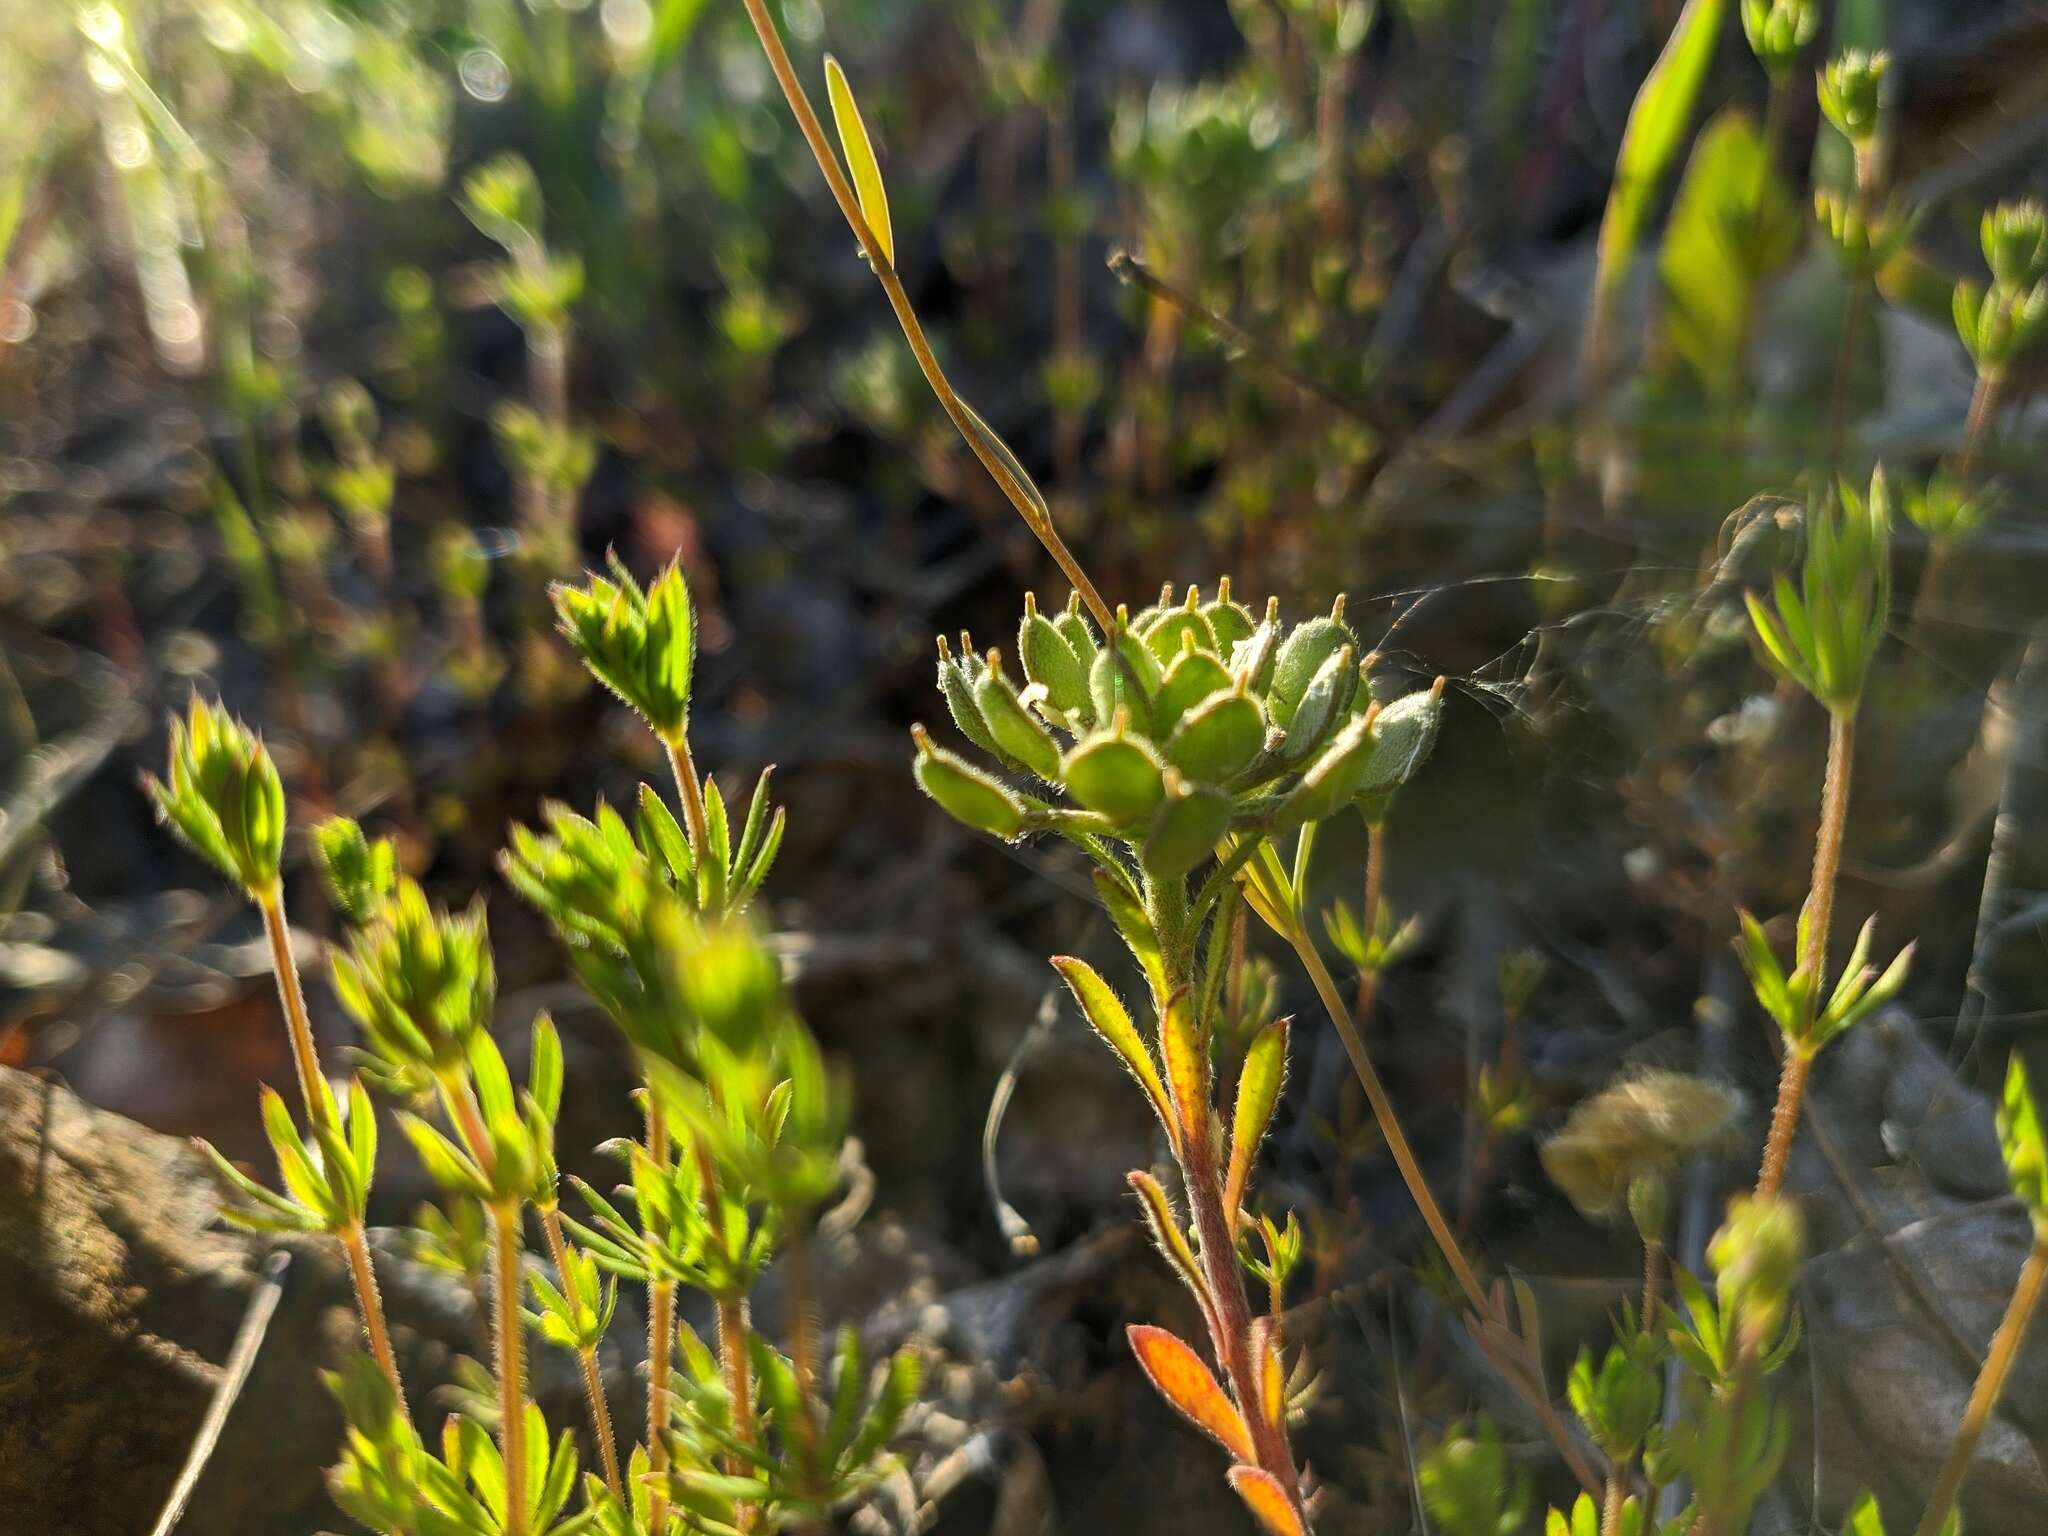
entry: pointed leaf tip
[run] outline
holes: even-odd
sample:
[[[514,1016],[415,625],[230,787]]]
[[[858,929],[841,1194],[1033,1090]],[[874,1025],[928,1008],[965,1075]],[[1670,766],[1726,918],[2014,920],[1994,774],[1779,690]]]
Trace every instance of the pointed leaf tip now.
[[[1262,1469],[1245,1464],[1230,1468],[1226,1478],[1268,1536],[1306,1536],[1306,1530],[1299,1512],[1278,1479]]]

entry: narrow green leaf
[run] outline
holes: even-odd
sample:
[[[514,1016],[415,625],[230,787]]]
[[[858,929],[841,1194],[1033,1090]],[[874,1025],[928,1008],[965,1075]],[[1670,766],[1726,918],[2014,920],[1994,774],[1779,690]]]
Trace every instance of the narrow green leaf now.
[[[824,62],[830,104],[862,214],[888,265],[895,265],[892,226],[886,193],[869,135],[845,75],[836,58],[827,53]]]

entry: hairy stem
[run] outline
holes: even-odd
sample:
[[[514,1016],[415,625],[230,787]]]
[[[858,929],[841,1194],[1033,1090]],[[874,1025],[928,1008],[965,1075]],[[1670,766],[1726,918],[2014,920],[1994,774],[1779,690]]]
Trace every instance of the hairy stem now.
[[[500,1429],[506,1488],[505,1536],[527,1536],[529,1514],[526,1505],[526,1470],[525,1377],[520,1292],[520,1252],[519,1207],[516,1202],[497,1202],[490,1207],[494,1238],[495,1362],[501,1422]]]
[[[286,1018],[298,1085],[309,1122],[329,1123],[329,1097],[323,1090],[317,1054],[305,998],[292,949],[281,889],[275,889],[259,901],[274,974]]]
[[[1756,1187],[1758,1196],[1775,1196],[1782,1187],[1792,1141],[1799,1119],[1806,1084],[1814,1057],[1799,1045],[1788,1043],[1784,1056],[1778,1092]]]
[[[899,278],[866,219],[799,79],[763,0],[744,0],[748,14],[783,94],[843,216],[856,237],[887,298],[924,377],[957,430],[1077,592],[1106,636],[1114,630],[1114,616],[1070,551],[1037,498],[1000,457],[964,405],[938,363]]]
[[[697,776],[686,733],[679,733],[674,740],[663,739],[685,815],[685,822],[693,853],[699,861],[708,855],[706,821],[701,784]]]
[[[1828,945],[1847,816],[1853,761],[1855,716],[1853,710],[1831,712],[1828,754],[1806,913],[1806,943],[1797,958],[1799,964],[1811,965],[1813,997],[1820,998],[1825,980]]]
[[[600,1455],[608,1491],[623,1504],[625,1497],[609,1410],[595,1349],[578,1350],[593,1435]],[[552,1262],[564,1295],[573,1295],[569,1252],[558,1206],[549,1204],[541,1208],[541,1219]]]
[[[1618,1465],[1608,1475],[1603,1499],[1600,1529],[1600,1536],[1619,1536],[1626,1493],[1625,1469]]]
[[[373,1357],[387,1378],[397,1398],[401,1414],[407,1414],[403,1387],[393,1349],[364,1229],[360,1223],[351,1223],[338,1234],[347,1258],[355,1291],[359,1317]]]
[[[1975,1382],[1963,1418],[1939,1474],[1932,1495],[1917,1529],[1917,1536],[1939,1536],[1965,1480],[1977,1443],[2002,1393],[2048,1281],[2048,1238],[2038,1234]]]

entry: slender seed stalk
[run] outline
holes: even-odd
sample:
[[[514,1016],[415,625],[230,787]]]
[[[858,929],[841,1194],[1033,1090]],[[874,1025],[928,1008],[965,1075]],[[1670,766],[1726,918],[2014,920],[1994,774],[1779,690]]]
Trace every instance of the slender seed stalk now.
[[[1964,1415],[1936,1481],[1935,1487],[1915,1536],[1938,1536],[1956,1501],[1982,1433],[1999,1400],[2048,1282],[2048,1236],[2038,1234],[1974,1385]]]
[[[1383,897],[1385,850],[1385,822],[1368,822],[1367,844],[1361,908],[1361,927],[1369,945],[1376,929]],[[1376,995],[1378,978],[1377,967],[1361,967],[1358,986],[1355,1015],[1358,1030],[1362,1037],[1368,1025]]]
[[[321,1075],[307,1007],[292,948],[281,889],[274,889],[259,899],[273,971],[285,1014],[299,1089],[309,1120],[324,1124],[328,1117],[328,1098],[321,1090]]]
[[[1298,922],[1291,925],[1287,935],[1339,1033],[1354,1070],[1372,1108],[1390,1152],[1425,1223],[1470,1305],[1484,1316],[1494,1312],[1429,1186],[1382,1084],[1324,962],[1304,928]]]
[[[763,0],[744,0],[748,14],[783,94],[839,208],[882,287],[924,377],[957,430],[1077,592],[1106,636],[1114,630],[1114,615],[1029,490],[1001,460],[970,415],[938,363],[899,278],[859,208],[856,198],[799,79]]]
[[[501,1420],[501,1440],[506,1486],[506,1536],[526,1536],[530,1517],[526,1505],[526,1475],[525,1374],[520,1298],[520,1212],[517,1202],[493,1202],[491,1209],[494,1237],[494,1296],[495,1302],[494,1351]]]
[[[338,1234],[348,1261],[358,1304],[359,1317],[373,1357],[389,1382],[399,1403],[401,1414],[407,1414],[402,1384],[385,1317],[363,1226],[353,1222]]]
[[[578,1351],[594,1438],[597,1443],[608,1489],[615,1499],[624,1502],[625,1497],[609,1410],[595,1349]],[[571,1280],[570,1257],[558,1206],[549,1204],[540,1208],[541,1219],[552,1262],[565,1295],[570,1293]]]
[[[1390,1151],[1415,1204],[1468,1303],[1483,1318],[1505,1329],[1512,1327],[1502,1308],[1496,1306],[1482,1289],[1425,1178],[1386,1093],[1327,968],[1305,929],[1295,920],[1286,934],[1339,1034]],[[1604,1483],[1593,1472],[1547,1400],[1531,1389],[1525,1394],[1569,1468],[1585,1490],[1596,1497],[1604,1494]]]
[[[657,1276],[650,1280],[647,1353],[649,1374],[647,1422],[649,1483],[648,1529],[657,1536],[666,1536],[668,1524],[667,1475],[669,1460],[666,1432],[670,1417],[670,1356],[675,1328],[675,1281]],[[648,1154],[658,1167],[667,1167],[671,1143],[664,1115],[649,1087],[646,1113]]]

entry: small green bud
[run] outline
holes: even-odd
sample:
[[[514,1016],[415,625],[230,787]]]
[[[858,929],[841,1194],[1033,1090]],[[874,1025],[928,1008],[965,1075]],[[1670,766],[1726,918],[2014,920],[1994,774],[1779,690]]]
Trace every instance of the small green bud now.
[[[1166,796],[1154,815],[1142,849],[1142,862],[1147,873],[1155,879],[1174,880],[1212,855],[1229,826],[1233,804],[1228,796],[1213,788],[1188,786],[1170,771],[1166,779]]]
[[[1059,626],[1039,613],[1034,596],[1026,592],[1025,613],[1019,627],[1018,642],[1019,658],[1027,681],[1045,689],[1045,702],[1070,720],[1086,725],[1091,704],[1088,683],[1088,668]]]
[[[1914,228],[1914,219],[1889,202],[1883,209],[1869,213],[1859,198],[1820,188],[1814,194],[1815,217],[1828,246],[1850,275],[1868,280],[1883,268],[1903,249]]]
[[[1256,699],[1240,690],[1213,696],[1183,715],[1166,741],[1165,760],[1191,782],[1226,785],[1251,765],[1264,747],[1267,729],[1262,707]]]
[[[1372,726],[1377,749],[1367,766],[1357,792],[1382,808],[1390,795],[1413,778],[1432,753],[1442,721],[1445,680],[1439,676],[1430,688],[1411,692],[1382,707]]]
[[[380,905],[394,893],[398,876],[395,849],[389,838],[370,843],[359,824],[351,818],[333,815],[313,827],[310,841],[315,859],[332,900],[351,923],[359,926],[369,922]]]
[[[1266,618],[1250,634],[1232,649],[1229,665],[1233,676],[1243,680],[1256,692],[1265,693],[1272,685],[1282,638],[1278,617],[1278,599],[1269,599]]]
[[[242,723],[194,694],[184,720],[171,717],[167,783],[145,774],[143,783],[161,818],[197,853],[256,901],[268,898],[277,886],[287,814],[281,779],[262,741]]]
[[[1114,729],[1085,738],[1066,755],[1060,778],[1077,803],[1104,816],[1121,829],[1140,826],[1155,810],[1165,795],[1162,764],[1147,743],[1123,733],[1121,717]]]
[[[591,674],[639,713],[663,742],[681,742],[687,726],[696,644],[693,606],[679,563],[671,563],[644,592],[614,557],[611,581],[591,573],[583,587],[558,582],[550,589],[563,634],[576,646]]]
[[[1313,619],[1295,628],[1280,644],[1274,661],[1271,685],[1267,691],[1268,709],[1274,724],[1284,729],[1289,727],[1309,688],[1330,658],[1347,645],[1356,648],[1356,637],[1342,619],[1342,599],[1330,617]]]
[[[1638,1234],[1647,1246],[1662,1245],[1668,1226],[1669,1204],[1668,1178],[1663,1170],[1654,1170],[1636,1175],[1629,1184],[1627,1200],[1632,1221]]]
[[[1002,757],[1017,764],[1038,777],[1050,780],[1058,777],[1061,756],[1059,747],[1045,726],[1027,709],[1001,669],[1000,653],[991,649],[974,688],[974,700]]]
[[[1533,1484],[1527,1469],[1515,1469],[1493,1423],[1482,1416],[1475,1426],[1461,1421],[1452,1424],[1421,1456],[1418,1471],[1419,1492],[1433,1528],[1450,1536],[1498,1536],[1523,1529],[1533,1504]]]
[[[539,241],[542,221],[542,204],[539,186],[529,164],[515,153],[504,153],[477,167],[464,180],[459,201],[464,213],[479,230],[498,245],[514,252]]]
[[[1981,239],[1984,256],[1995,286],[2015,291],[2028,288],[2048,277],[2048,212],[2039,201],[2032,198],[1998,204],[1984,213],[1981,223]]]
[[[1818,77],[1818,98],[1824,114],[1854,146],[1865,146],[1875,135],[1890,63],[1889,53],[1849,49],[1828,62]]]
[[[972,828],[1008,841],[1023,831],[1024,809],[1022,802],[997,780],[955,755],[934,747],[921,726],[912,728],[918,751],[914,769],[919,786],[955,819]]]
[[[1817,31],[1820,17],[1816,0],[1742,0],[1741,15],[1745,35],[1753,52],[1766,71],[1775,81],[1786,78],[1801,51],[1809,44]]]
[[[1708,1256],[1715,1273],[1721,1314],[1764,1346],[1774,1339],[1788,1308],[1804,1256],[1805,1238],[1803,1222],[1796,1204],[1783,1196],[1749,1195],[1732,1200],[1724,1223],[1709,1244]]]
[[[381,904],[374,923],[354,934],[347,953],[334,953],[330,967],[335,994],[361,1027],[369,1050],[385,1079],[415,1091],[424,1080],[459,1070],[475,1037],[488,1028],[495,1002],[495,974],[481,898],[461,915],[430,908],[417,882],[401,876],[388,900]]]
[[[2012,1186],[2033,1220],[2038,1242],[2048,1242],[2048,1137],[2030,1089],[2028,1073],[2017,1051],[2011,1058],[1996,1119],[2000,1143]]]
[[[1909,490],[1905,499],[1907,516],[1937,545],[1960,543],[1972,537],[1990,517],[1996,498],[1988,488],[1970,486],[1944,465],[1937,467],[1924,486]]]
[[[1567,1381],[1568,1398],[1575,1413],[1600,1449],[1617,1462],[1632,1459],[1657,1417],[1661,1402],[1661,1381],[1652,1350],[1637,1351],[1618,1343],[1609,1346],[1597,1370],[1590,1349],[1582,1346]]]

